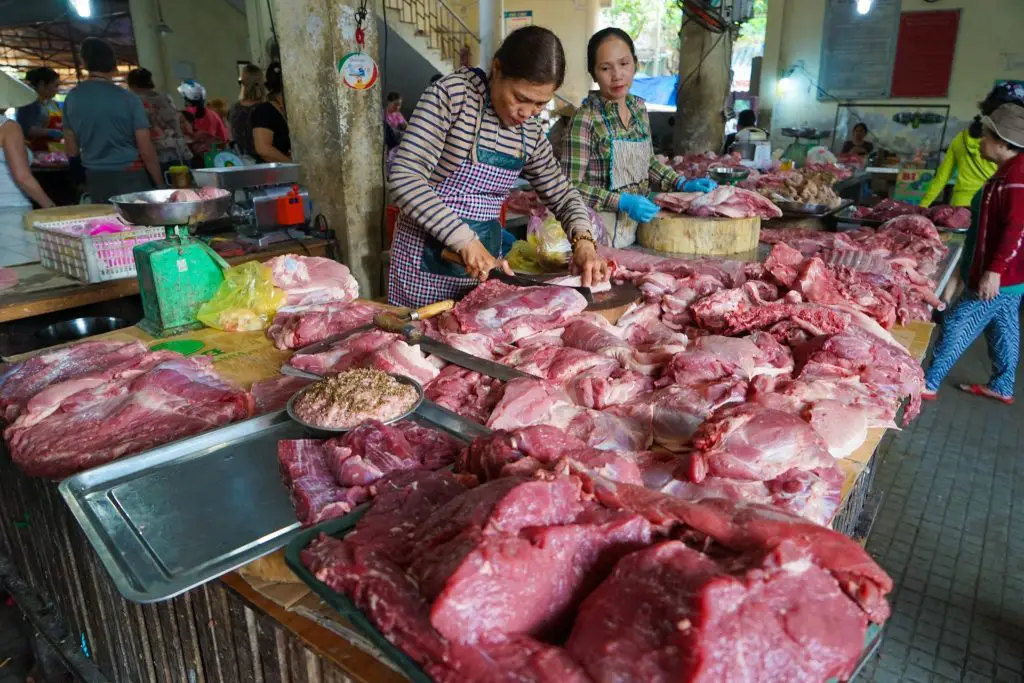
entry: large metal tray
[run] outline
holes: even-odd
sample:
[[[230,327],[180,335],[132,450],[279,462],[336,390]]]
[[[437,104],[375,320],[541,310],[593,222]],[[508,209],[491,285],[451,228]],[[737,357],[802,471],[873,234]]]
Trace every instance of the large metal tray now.
[[[277,440],[302,437],[306,431],[282,410],[218,429],[75,475],[63,481],[58,488],[121,594],[130,600],[143,603],[165,600],[248,563],[283,546],[300,527],[286,489],[281,483],[277,455]]]
[[[792,201],[772,200],[782,211],[784,217],[801,218],[821,218],[841,211],[854,203],[852,199],[844,199],[838,205],[832,206],[824,204],[804,203]]]
[[[145,603],[169,599],[283,547],[300,529],[287,489],[282,485],[277,453],[278,439],[320,438],[289,418],[285,409],[218,429],[75,475],[61,482],[58,489],[120,592],[131,601]],[[491,431],[425,399],[415,413],[415,419],[445,431],[467,442]]]
[[[352,531],[369,506],[365,506],[359,510],[339,519],[330,520],[304,530],[293,536],[285,552],[285,560],[290,569],[329,606],[349,621],[378,648],[394,667],[415,683],[431,683],[432,679],[407,655],[385,637],[347,595],[338,592],[317,579],[301,561],[301,552],[322,533],[340,538]],[[882,640],[883,627],[870,623],[865,636],[864,650],[847,682],[854,681],[879,648]],[[832,679],[827,683],[838,683],[838,679]]]
[[[231,191],[249,188],[294,183],[298,183],[300,165],[295,163],[268,163],[249,166],[197,169],[192,172],[196,183],[201,187],[216,187]]]

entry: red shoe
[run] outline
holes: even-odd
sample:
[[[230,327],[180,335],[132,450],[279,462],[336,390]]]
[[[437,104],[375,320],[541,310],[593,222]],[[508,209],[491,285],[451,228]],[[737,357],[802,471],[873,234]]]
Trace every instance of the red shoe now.
[[[921,400],[926,401],[933,401],[937,400],[937,392],[924,390],[920,395]]]
[[[973,395],[992,399],[1000,402],[1006,405],[1014,405],[1014,398],[997,394],[983,385],[971,384],[959,384],[956,388]]]

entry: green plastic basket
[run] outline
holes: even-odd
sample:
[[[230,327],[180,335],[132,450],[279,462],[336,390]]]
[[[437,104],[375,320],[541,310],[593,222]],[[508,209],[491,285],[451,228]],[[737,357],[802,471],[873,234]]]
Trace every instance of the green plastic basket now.
[[[407,655],[383,636],[372,623],[346,595],[339,593],[317,579],[302,563],[300,553],[322,533],[337,538],[342,538],[353,530],[359,520],[370,507],[366,504],[343,517],[326,521],[303,531],[293,538],[287,547],[285,558],[287,564],[297,576],[329,606],[347,619],[373,643],[389,660],[391,664],[415,683],[432,683],[432,679]],[[866,634],[864,651],[849,681],[855,679],[880,646],[882,638],[882,627],[871,623]],[[832,679],[827,683],[838,683],[838,679]]]

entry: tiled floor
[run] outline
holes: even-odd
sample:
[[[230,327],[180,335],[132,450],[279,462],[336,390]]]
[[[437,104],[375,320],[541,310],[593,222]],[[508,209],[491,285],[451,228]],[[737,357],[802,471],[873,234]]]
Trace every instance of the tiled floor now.
[[[985,382],[990,368],[983,340],[972,347],[953,370],[936,403],[926,403],[922,415],[911,427],[884,443],[875,485],[887,493],[866,547],[895,580],[894,609],[879,656],[863,677],[869,681],[1021,681],[1024,670],[1024,399],[1011,408],[955,390],[954,382]]]

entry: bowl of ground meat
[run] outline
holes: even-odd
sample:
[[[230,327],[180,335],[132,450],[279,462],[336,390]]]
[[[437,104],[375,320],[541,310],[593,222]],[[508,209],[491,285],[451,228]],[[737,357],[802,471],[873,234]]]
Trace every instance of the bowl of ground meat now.
[[[423,400],[423,390],[419,383],[407,376],[393,375],[369,368],[360,368],[346,371],[336,376],[329,377],[306,387],[294,395],[287,404],[287,412],[292,419],[311,430],[332,433],[344,433],[372,419],[385,424],[399,421],[412,415]]]

